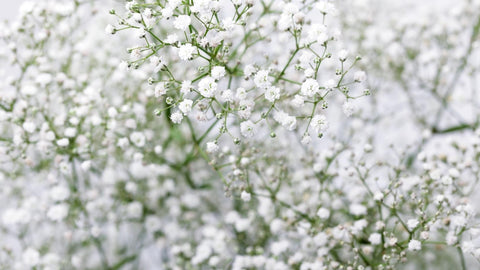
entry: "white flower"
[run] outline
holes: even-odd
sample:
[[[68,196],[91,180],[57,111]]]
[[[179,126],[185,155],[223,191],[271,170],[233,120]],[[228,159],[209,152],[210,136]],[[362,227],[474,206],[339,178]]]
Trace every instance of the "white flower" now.
[[[174,24],[173,22],[175,28],[180,30],[185,31],[191,23],[191,19],[190,16],[186,15],[180,15],[175,19]]]
[[[64,219],[68,214],[68,205],[66,204],[60,204],[50,207],[50,208],[47,213],[47,217],[53,221],[60,221]]]
[[[91,160],[86,160],[82,162],[80,166],[83,169],[81,170],[87,171],[91,168],[92,164]]]
[[[458,242],[458,238],[455,234],[455,232],[451,231],[449,231],[446,236],[446,241],[447,245],[453,245],[457,243]]]
[[[217,83],[216,83],[214,78],[210,77],[205,77],[200,81],[198,85],[198,89],[200,93],[203,97],[209,98],[213,97],[215,93],[217,90]]]
[[[367,214],[367,208],[363,205],[355,203],[356,204],[351,204],[349,208],[351,214],[356,216],[365,215]]]
[[[22,126],[24,130],[28,133],[33,133],[35,131],[36,127],[35,123],[31,122],[24,122]]]
[[[31,84],[26,84],[28,85],[25,85],[21,88],[21,92],[22,94],[27,96],[31,96],[35,95],[38,91],[38,89],[35,85]]]
[[[165,8],[161,10],[162,16],[165,18],[170,18],[173,14],[173,8],[170,6],[166,6]]]
[[[127,138],[123,137],[125,138],[120,138],[117,143],[117,146],[123,149],[127,146],[129,145],[129,141],[128,138]]]
[[[363,71],[358,71],[354,73],[354,80],[357,82],[362,82],[366,80],[366,73]]]
[[[316,94],[319,93],[319,85],[317,81],[315,79],[309,78],[302,84],[301,89],[301,94],[308,97],[312,97]]]
[[[109,34],[113,34],[112,35],[116,33],[116,30],[113,25],[109,24],[108,24],[105,29],[105,33]]]
[[[369,236],[368,241],[373,245],[377,245],[381,244],[381,234],[377,233],[374,233]]]
[[[252,65],[246,65],[243,71],[245,77],[248,78],[253,75],[256,71],[256,68]]]
[[[203,243],[198,246],[197,247],[195,255],[191,260],[191,261],[193,265],[197,265],[201,263],[211,256],[212,252],[212,248],[207,244],[206,244]]]
[[[126,208],[126,213],[129,218],[132,218],[137,219],[143,216],[143,206],[140,202],[134,201],[136,202],[129,203]]]
[[[193,101],[189,99],[185,99],[180,103],[178,107],[181,112],[186,115],[187,114],[192,110]]]
[[[427,231],[423,231],[420,233],[420,237],[424,240],[428,240],[430,236],[430,233]]]
[[[315,8],[324,14],[336,15],[337,11],[333,3],[323,0],[321,1],[319,1],[315,6]]]
[[[271,86],[266,90],[265,94],[265,98],[270,102],[273,102],[278,99],[280,98],[280,89],[277,87]]]
[[[364,219],[359,220],[355,221],[352,228],[352,232],[354,235],[358,235],[361,231],[365,229],[368,224],[368,222]]]
[[[221,93],[221,100],[225,102],[232,102],[234,101],[233,92],[229,89],[226,90]]]
[[[380,201],[384,199],[384,194],[381,192],[375,192],[374,195],[374,200],[376,201]]]
[[[344,61],[347,59],[348,55],[348,51],[344,49],[340,51],[338,55],[339,59],[339,60]]]
[[[162,56],[158,56],[154,55],[155,56],[151,56],[150,61],[154,68],[153,71],[154,73],[158,73],[164,65],[165,65],[164,60]]]
[[[181,46],[180,47],[178,53],[180,59],[185,61],[189,60],[193,58],[193,55],[196,50],[196,48],[189,43],[186,44]]]
[[[291,101],[293,106],[298,107],[300,107],[304,105],[304,101],[305,101],[303,96],[299,95],[295,95],[293,100]]]
[[[251,199],[251,194],[245,191],[242,191],[241,194],[241,199],[246,202],[250,201]]]
[[[130,135],[130,139],[134,145],[135,144],[138,147],[143,147],[145,144],[146,139],[144,134],[141,132],[134,132]]]
[[[182,82],[180,91],[182,92],[180,93],[186,94],[190,92],[192,88],[192,82],[188,80],[186,80]]]
[[[295,116],[291,116],[286,113],[282,111],[278,111],[274,113],[274,119],[288,130],[294,130],[296,127],[296,122],[297,124],[296,118]]]
[[[305,134],[302,136],[301,143],[304,145],[308,145],[311,141],[312,138],[311,137],[309,134]]]
[[[72,138],[76,136],[77,132],[76,128],[70,127],[65,129],[64,135],[69,138]]]
[[[225,67],[221,66],[214,66],[211,71],[211,76],[216,80],[218,80],[222,78],[226,75],[226,72]]]
[[[417,219],[409,219],[407,222],[407,226],[409,230],[413,230],[414,229],[418,226],[419,222]]]
[[[316,133],[320,133],[325,132],[328,128],[329,124],[324,115],[316,115],[312,118],[311,125],[313,129],[314,129]]]
[[[448,171],[449,175],[453,178],[458,178],[460,175],[459,169],[458,171],[456,168],[450,168]]]
[[[377,230],[381,230],[385,227],[385,223],[382,221],[377,221],[375,224],[375,229]]]
[[[318,215],[321,219],[325,219],[329,218],[330,214],[330,210],[329,210],[326,208],[323,207],[321,208],[317,211],[317,217]]]
[[[392,237],[390,238],[389,238],[387,243],[388,243],[389,246],[395,246],[397,244],[398,240],[396,237]]]
[[[290,243],[286,240],[280,240],[282,241],[274,242],[272,243],[270,248],[273,255],[277,256],[286,251],[287,251],[290,245]]]
[[[67,138],[64,138],[57,140],[57,145],[61,147],[65,147],[69,145],[69,140]]]
[[[346,101],[345,101],[342,106],[343,111],[346,116],[349,117],[353,115],[356,110],[356,106],[350,102]]]
[[[259,70],[255,76],[254,81],[254,82],[256,86],[262,89],[264,89],[268,88],[271,84],[269,76],[269,72],[266,70],[260,70],[260,72]]]
[[[22,260],[25,265],[29,267],[33,267],[40,263],[40,255],[38,251],[32,248],[28,248],[23,252],[22,256]]]
[[[328,40],[327,29],[325,25],[316,23],[318,24],[313,24],[309,27],[308,32],[308,41],[311,42],[319,42],[317,43],[322,44],[324,43]]]
[[[249,120],[245,121],[240,124],[240,131],[242,135],[242,136],[247,137],[253,137],[253,136],[255,133],[255,128],[253,123]]]
[[[411,240],[410,241],[408,245],[408,249],[411,251],[416,251],[421,250],[421,242],[417,240],[413,239]]]
[[[114,117],[118,115],[118,111],[113,107],[110,107],[107,111],[109,117],[112,118],[116,118]]]
[[[466,241],[462,243],[461,247],[462,251],[468,254],[474,251],[475,246],[473,242],[471,241]]]
[[[166,94],[167,90],[167,83],[165,82],[159,82],[155,87],[155,89],[154,94],[156,98],[158,98]]]
[[[70,192],[68,188],[64,186],[54,186],[50,191],[50,197],[55,201],[61,201],[65,200],[70,196]]]
[[[170,117],[171,121],[176,124],[182,123],[181,122],[183,119],[183,114],[177,111],[177,112],[172,113]]]
[[[207,142],[206,147],[207,145],[207,149],[206,149],[208,153],[213,153],[217,151],[218,151],[219,147],[216,142]]]

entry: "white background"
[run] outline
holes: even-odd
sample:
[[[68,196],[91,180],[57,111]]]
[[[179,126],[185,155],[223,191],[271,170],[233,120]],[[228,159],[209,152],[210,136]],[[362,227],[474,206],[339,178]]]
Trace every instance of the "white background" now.
[[[15,19],[18,13],[18,9],[21,4],[25,0],[0,0],[0,21],[9,20]]]

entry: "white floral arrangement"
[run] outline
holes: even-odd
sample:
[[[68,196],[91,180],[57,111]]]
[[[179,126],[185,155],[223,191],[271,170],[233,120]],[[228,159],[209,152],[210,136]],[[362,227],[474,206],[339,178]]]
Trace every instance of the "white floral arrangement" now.
[[[464,0],[432,8],[427,3],[372,0],[313,1],[291,0],[148,0],[141,1],[42,0],[24,2],[15,21],[0,26],[0,212],[0,269],[302,269],[478,269],[480,257],[480,228],[476,198],[480,176],[480,0]]]

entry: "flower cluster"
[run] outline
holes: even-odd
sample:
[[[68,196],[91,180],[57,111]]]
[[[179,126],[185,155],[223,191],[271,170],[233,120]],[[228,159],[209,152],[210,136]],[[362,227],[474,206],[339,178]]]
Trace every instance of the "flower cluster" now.
[[[353,67],[361,58],[341,49],[339,43],[340,35],[335,18],[337,11],[331,2],[305,3],[298,1],[201,1],[197,2],[165,1],[154,3],[133,2],[126,3],[126,13],[118,16],[115,10],[110,11],[120,19],[116,26],[108,25],[106,31],[113,34],[123,30],[134,31],[143,44],[128,48],[131,56],[128,65],[132,68],[150,64],[154,69],[148,80],[154,90],[155,98],[160,101],[158,112],[167,112],[172,123],[191,122],[194,127],[207,125],[220,130],[212,142],[220,140],[224,134],[236,143],[268,128],[273,137],[279,124],[289,130],[298,130],[305,138],[306,143],[310,141],[310,133],[316,136],[325,132],[328,126],[324,114],[329,102],[337,102],[340,96],[344,99],[346,115],[354,114],[354,108],[350,101],[364,95],[363,88],[354,86],[366,80],[366,74],[362,71],[352,71]]]
[[[464,269],[478,267],[480,256],[480,230],[476,199],[480,174],[480,139],[478,98],[480,23],[480,1],[466,0],[451,9],[422,10],[423,4],[391,3],[378,0],[315,1],[231,0],[133,0],[120,5],[109,1],[71,0],[42,0],[25,2],[16,21],[0,26],[0,73],[5,79],[0,82],[0,269],[314,269],[424,269],[428,264],[439,269]]]

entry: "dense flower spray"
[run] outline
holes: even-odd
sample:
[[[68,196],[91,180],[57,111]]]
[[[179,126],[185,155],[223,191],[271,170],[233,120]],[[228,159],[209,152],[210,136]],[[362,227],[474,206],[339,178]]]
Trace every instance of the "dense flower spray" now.
[[[409,5],[376,0],[353,1],[193,0],[125,1],[120,7],[116,1],[43,0],[24,3],[18,19],[1,27],[0,74],[6,78],[0,82],[0,268],[13,269],[417,269],[429,265],[459,269],[478,266],[480,255],[480,231],[475,201],[480,163],[479,99],[477,86],[480,33],[480,2],[467,0],[449,10],[409,10]],[[439,13],[446,21],[438,24]],[[414,18],[404,17],[408,9]]]

